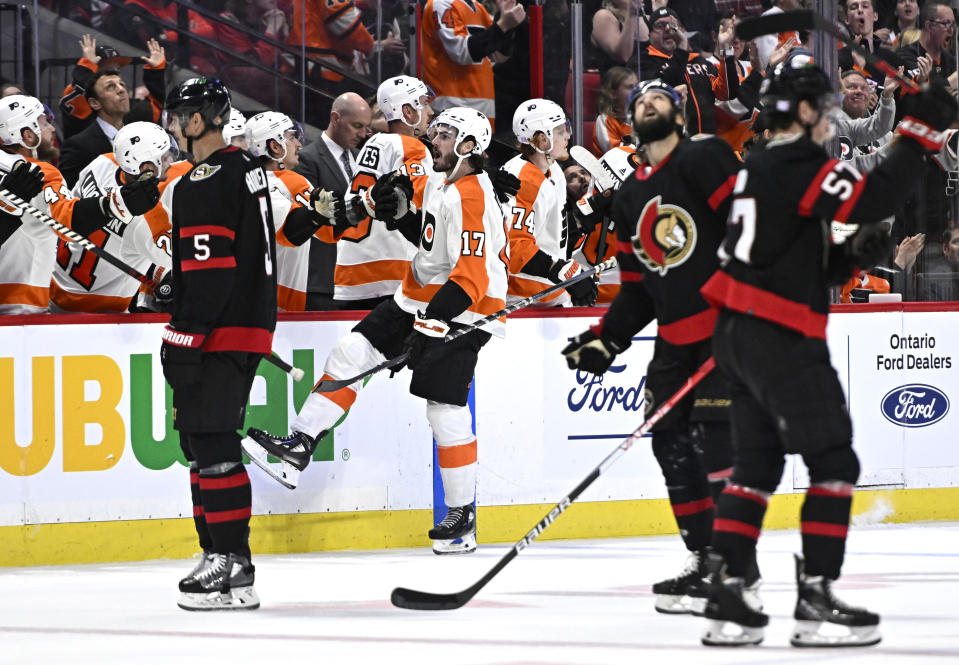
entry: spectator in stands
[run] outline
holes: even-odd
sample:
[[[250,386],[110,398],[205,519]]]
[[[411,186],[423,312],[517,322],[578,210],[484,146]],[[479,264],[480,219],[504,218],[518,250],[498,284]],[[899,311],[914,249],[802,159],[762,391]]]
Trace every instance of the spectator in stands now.
[[[72,73],[72,81],[64,90],[59,102],[64,136],[68,139],[85,129],[93,122],[95,117],[85,96],[91,80],[99,69],[119,70],[132,62],[133,58],[120,56],[114,47],[106,45],[97,46],[96,39],[85,33],[80,41],[81,55]],[[164,50],[156,40],[150,40],[147,44],[149,56],[136,58],[144,62],[143,79],[146,89],[146,95],[131,101],[131,111],[124,119],[125,123],[137,121],[159,122],[165,98],[165,86],[166,60]]]
[[[212,23],[191,9],[187,13],[187,23],[178,30],[169,29],[159,22],[178,25],[178,4],[169,0],[127,0],[122,7],[113,7],[104,26],[106,31],[122,40],[144,46],[152,39],[164,44],[172,60],[205,76],[214,76],[218,71],[216,52],[210,47],[195,40],[185,39],[184,44],[180,45],[179,30],[212,41],[216,39],[215,31]]]
[[[874,30],[878,17],[871,0],[845,0],[847,24],[850,33],[859,46],[867,50],[896,68],[900,66],[899,60],[895,53],[885,47],[887,42]],[[885,75],[879,68],[874,65],[863,63],[865,67],[860,67],[866,74],[871,86],[876,87],[885,80]],[[853,59],[851,48],[846,46],[839,50],[838,57],[839,70],[845,72],[857,66]]]
[[[23,89],[17,84],[11,81],[4,79],[0,79],[0,98],[15,94],[24,95]]]
[[[374,39],[373,50],[367,55],[357,51],[353,67],[362,74],[376,76],[378,63],[380,67],[378,80],[406,72],[409,64],[408,52],[409,46],[409,36],[408,32],[409,22],[407,3],[402,0],[382,0],[381,5],[382,24],[378,40],[376,23],[377,13],[376,8],[377,4],[376,0],[356,0],[356,5],[361,11],[363,24]]]
[[[622,144],[624,137],[630,135],[632,128],[626,113],[626,103],[632,90],[639,81],[635,71],[619,66],[608,69],[602,76],[598,102],[599,115],[596,120],[592,145],[592,151],[597,157],[603,155],[610,149]]]
[[[903,36],[910,32],[921,32],[919,22],[920,5],[919,0],[897,0],[894,11],[885,15],[880,14],[880,20],[884,26],[890,30],[890,43],[894,46],[904,46]]]
[[[646,42],[649,38],[649,32],[643,16],[640,0],[604,0],[601,8],[593,15],[590,42],[597,50],[595,65],[602,73],[613,66],[621,65],[630,66],[635,70],[637,50],[637,42]],[[666,2],[658,2],[658,6],[665,6]]]
[[[687,30],[691,50],[711,52],[715,46],[710,35],[718,17],[715,0],[672,0],[669,4],[670,9],[676,12],[679,21]]]
[[[896,108],[894,95],[898,85],[895,79],[885,78],[883,88],[875,112],[869,115],[869,98],[872,90],[864,75],[859,70],[850,70],[843,73],[840,88],[842,95],[842,112],[835,117],[835,133],[839,143],[840,159],[850,161],[859,170],[864,172],[872,169],[882,157],[882,148],[892,140]]]
[[[346,193],[357,169],[356,152],[359,145],[367,138],[372,117],[371,109],[365,100],[355,93],[345,93],[334,99],[329,124],[319,138],[299,152],[299,162],[295,171],[301,174],[316,188]],[[306,306],[306,310],[327,310],[336,308],[333,299],[334,282],[333,275],[336,263],[336,246],[313,237],[310,248],[310,265]]]
[[[717,125],[716,134],[730,145],[737,154],[742,154],[745,141],[753,134],[753,126],[761,109],[759,101],[759,89],[763,79],[763,72],[758,60],[758,50],[753,46],[749,52],[749,60],[745,62],[741,59],[745,51],[746,44],[735,36],[735,27],[739,20],[737,15],[727,11],[719,19],[713,31],[713,41],[716,45],[714,53],[706,59],[717,69],[725,58],[732,54],[732,63],[739,81],[739,91],[737,95],[728,100],[717,100],[715,107]],[[719,36],[733,30],[733,37],[727,44],[725,36],[722,41],[726,46],[721,46]],[[733,70],[731,67],[727,75],[732,75]],[[776,61],[777,55],[771,56]]]
[[[942,255],[930,261],[924,275],[920,275],[920,285],[919,296],[920,300],[936,301],[959,300],[959,227],[950,226],[942,233]]]
[[[939,2],[929,2],[921,9],[920,16],[921,35],[918,41],[901,48],[897,53],[906,73],[920,84],[930,80],[939,80],[956,87],[950,77],[956,70],[955,58],[948,50],[955,34],[955,20],[951,7]],[[927,67],[920,63],[921,58],[926,58],[931,62],[931,66]]]
[[[767,35],[757,38],[755,41],[758,52],[759,61],[764,70],[768,69],[770,57],[775,50],[791,38],[794,39],[797,45],[801,43],[800,35],[795,31],[790,31],[772,35]],[[773,0],[771,7],[763,13],[764,16],[794,10],[799,7],[799,0]]]
[[[431,105],[437,114],[452,106],[465,106],[479,111],[486,115],[495,131],[494,79],[491,59],[498,62],[505,60],[512,46],[512,33],[525,19],[525,8],[514,0],[497,0],[498,15],[495,23],[483,5],[465,0],[428,0],[423,13],[423,80],[437,95]]]
[[[716,9],[721,14],[732,12],[732,13],[739,17],[758,16],[763,12],[763,4],[762,0],[715,0]]]

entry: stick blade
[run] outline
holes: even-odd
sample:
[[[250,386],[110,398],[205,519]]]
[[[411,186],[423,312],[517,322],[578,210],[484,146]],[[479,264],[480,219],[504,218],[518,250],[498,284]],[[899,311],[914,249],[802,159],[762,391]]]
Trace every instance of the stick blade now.
[[[391,601],[394,606],[404,609],[421,610],[452,610],[460,608],[468,602],[472,596],[466,592],[447,594],[439,594],[398,587],[392,591]]]
[[[816,12],[809,10],[796,10],[745,19],[736,25],[735,31],[737,36],[744,41],[748,41],[760,36],[791,31],[803,31],[812,30],[817,27]]]

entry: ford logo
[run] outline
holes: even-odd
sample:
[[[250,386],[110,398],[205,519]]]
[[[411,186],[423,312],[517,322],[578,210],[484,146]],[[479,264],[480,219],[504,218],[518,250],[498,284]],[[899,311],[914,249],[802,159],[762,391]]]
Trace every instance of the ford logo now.
[[[923,384],[912,384],[894,388],[884,396],[881,403],[881,410],[885,418],[895,424],[905,427],[924,427],[942,420],[948,412],[950,404],[947,396],[937,388]]]

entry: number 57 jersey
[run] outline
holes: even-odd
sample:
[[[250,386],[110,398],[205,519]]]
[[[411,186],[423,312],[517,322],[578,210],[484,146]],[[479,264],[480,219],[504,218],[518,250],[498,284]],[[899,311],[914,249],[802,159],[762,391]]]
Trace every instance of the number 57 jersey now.
[[[444,283],[451,279],[470,297],[471,303],[465,312],[453,318],[454,322],[469,325],[505,307],[508,255],[504,217],[488,176],[482,172],[462,177],[450,184],[440,172],[428,178],[423,196],[423,218],[418,249],[394,298],[398,305],[407,312],[425,311],[428,303]],[[503,338],[506,326],[502,318],[484,327],[487,332]]]

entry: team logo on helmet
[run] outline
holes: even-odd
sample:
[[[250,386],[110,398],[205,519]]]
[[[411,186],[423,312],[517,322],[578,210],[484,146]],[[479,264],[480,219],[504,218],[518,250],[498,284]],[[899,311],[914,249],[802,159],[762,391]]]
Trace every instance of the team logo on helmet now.
[[[657,196],[646,204],[640,215],[637,235],[632,238],[634,252],[641,262],[651,270],[663,275],[670,269],[682,264],[691,256],[697,241],[697,231],[691,215],[684,208],[671,204],[661,205],[661,196]]]

